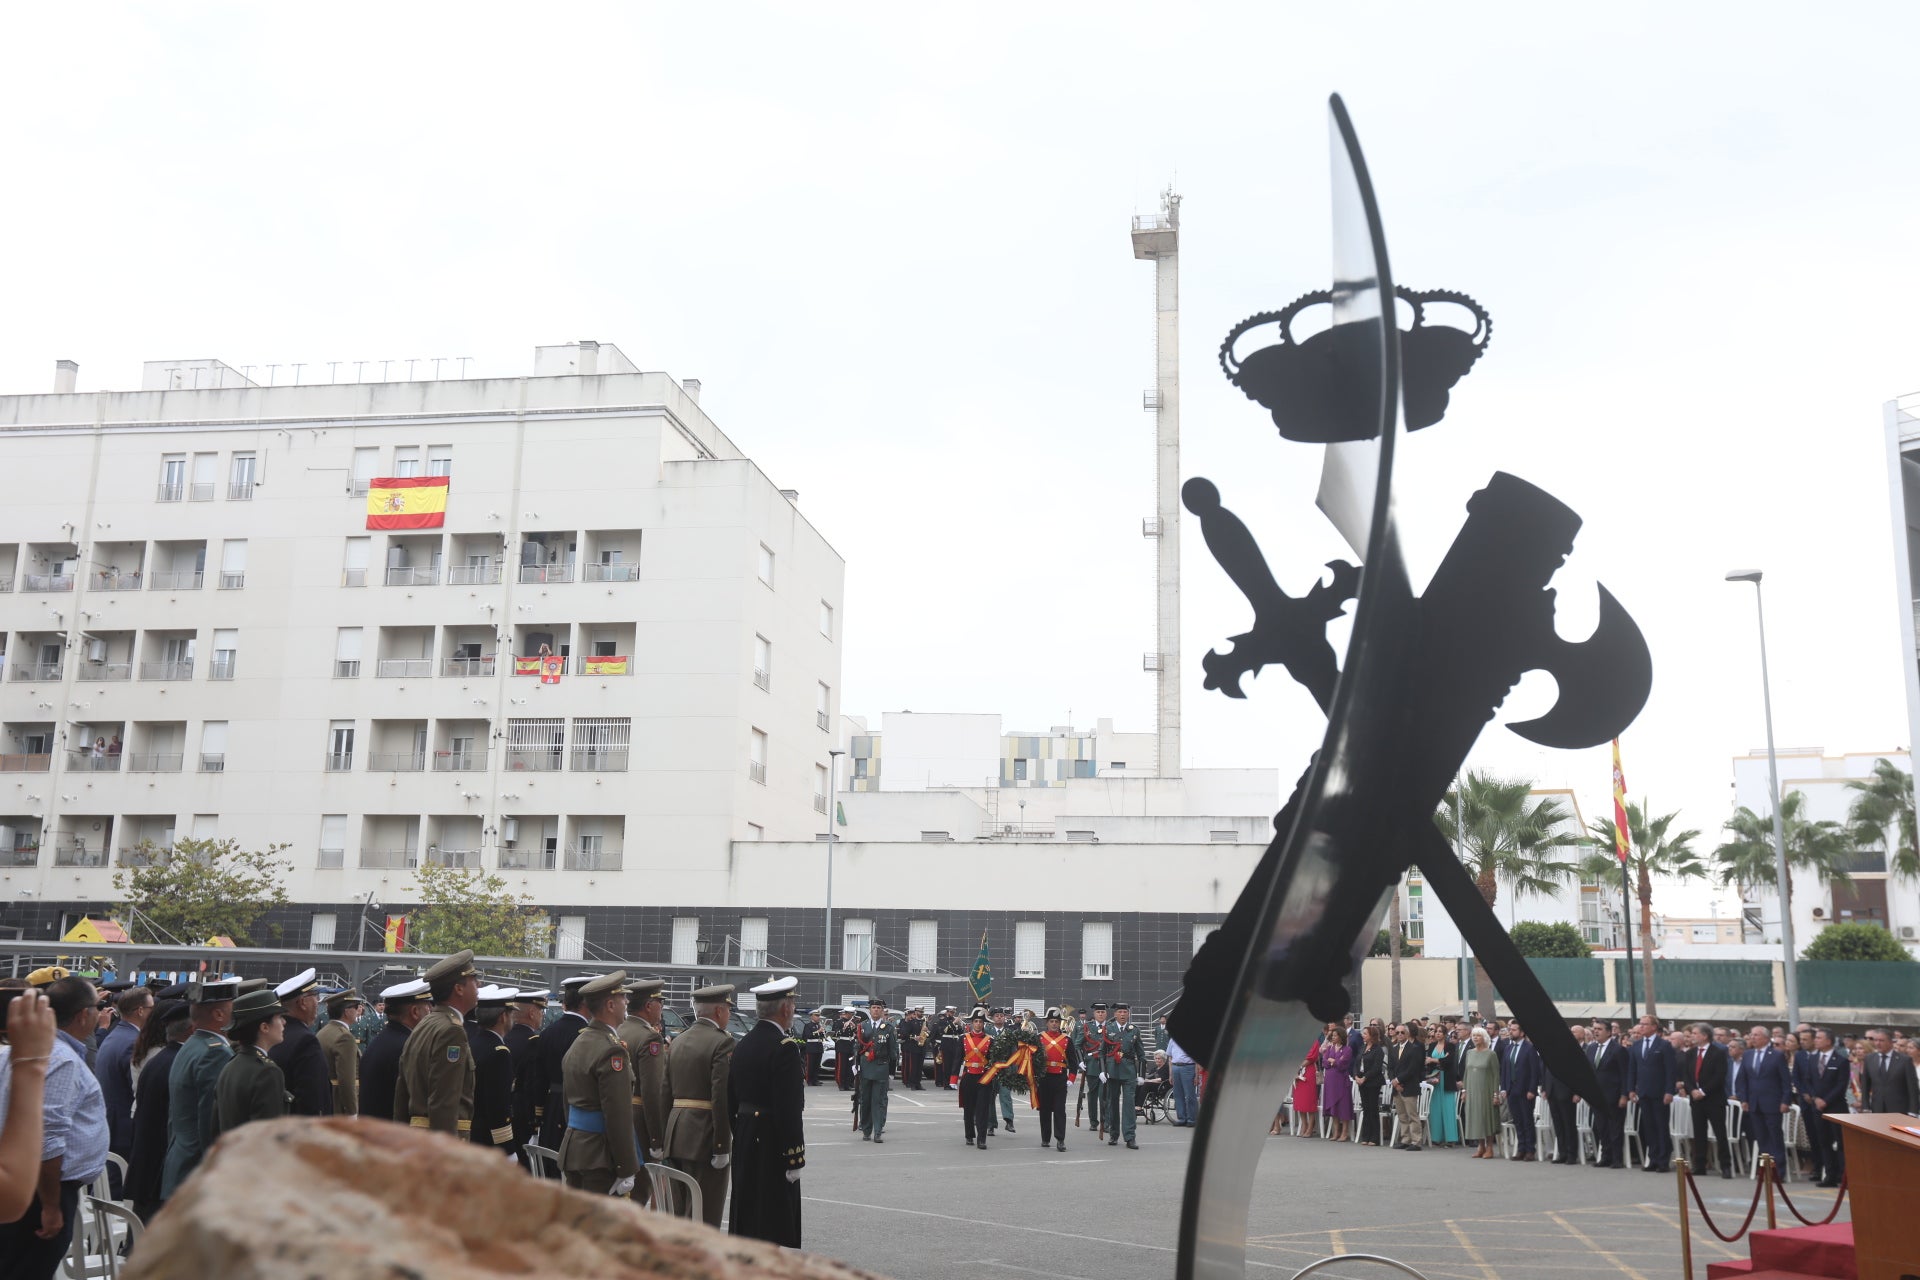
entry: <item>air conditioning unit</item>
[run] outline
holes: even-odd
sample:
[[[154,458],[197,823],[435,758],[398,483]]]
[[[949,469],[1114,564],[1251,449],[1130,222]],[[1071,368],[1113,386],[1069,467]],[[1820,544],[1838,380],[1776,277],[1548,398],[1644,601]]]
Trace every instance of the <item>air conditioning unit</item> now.
[[[1912,926],[1902,926],[1900,932],[1901,937],[1910,939],[1915,937],[1915,928]],[[4,828],[0,828],[0,831],[4,831]]]
[[[515,843],[518,837],[519,827],[517,818],[510,817],[503,820],[501,830],[503,841],[510,845]]]
[[[101,639],[93,638],[88,641],[86,652],[87,658],[90,662],[103,663],[107,657],[107,642]]]
[[[1825,912],[1823,908],[1815,906],[1812,910],[1812,916],[1816,919],[1824,918]]]

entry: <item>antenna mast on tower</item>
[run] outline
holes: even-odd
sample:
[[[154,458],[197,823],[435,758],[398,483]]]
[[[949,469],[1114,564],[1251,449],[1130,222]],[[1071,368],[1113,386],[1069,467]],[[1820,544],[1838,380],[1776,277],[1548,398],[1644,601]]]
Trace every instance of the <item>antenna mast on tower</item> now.
[[[1143,521],[1143,535],[1156,541],[1156,650],[1144,656],[1144,669],[1156,673],[1156,776],[1166,778],[1181,776],[1181,745],[1179,569],[1180,470],[1179,457],[1178,235],[1181,198],[1170,186],[1162,193],[1159,215],[1135,215],[1131,221],[1134,258],[1155,261],[1155,324],[1156,384],[1143,395],[1143,409],[1155,415],[1155,514]]]

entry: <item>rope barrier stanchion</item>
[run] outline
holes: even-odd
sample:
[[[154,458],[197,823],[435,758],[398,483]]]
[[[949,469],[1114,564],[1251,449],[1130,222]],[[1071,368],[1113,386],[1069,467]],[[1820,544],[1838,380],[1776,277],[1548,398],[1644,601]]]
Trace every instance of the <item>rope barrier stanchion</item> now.
[[[1758,1210],[1762,1187],[1756,1182],[1748,1210],[1740,1226],[1731,1234],[1723,1233],[1713,1221],[1699,1193],[1697,1182],[1689,1172],[1683,1172],[1681,1176],[1683,1184],[1691,1194],[1709,1231],[1720,1240],[1727,1243],[1737,1242],[1746,1233]]]
[[[1835,1200],[1827,1215],[1816,1221],[1802,1214],[1792,1201],[1783,1184],[1779,1191],[1780,1196],[1793,1216],[1803,1224],[1809,1226],[1825,1225],[1834,1221],[1848,1193],[1847,1176],[1843,1175]]]
[[[1693,1280],[1690,1232],[1690,1217],[1687,1206],[1687,1191],[1689,1172],[1687,1161],[1683,1158],[1676,1158],[1673,1162],[1676,1178],[1679,1214],[1682,1238],[1682,1256],[1684,1280]]]
[[[1759,1176],[1764,1186],[1766,1197],[1767,1227],[1770,1231],[1777,1228],[1774,1198],[1774,1161],[1770,1154],[1763,1152],[1760,1156],[1760,1171]]]

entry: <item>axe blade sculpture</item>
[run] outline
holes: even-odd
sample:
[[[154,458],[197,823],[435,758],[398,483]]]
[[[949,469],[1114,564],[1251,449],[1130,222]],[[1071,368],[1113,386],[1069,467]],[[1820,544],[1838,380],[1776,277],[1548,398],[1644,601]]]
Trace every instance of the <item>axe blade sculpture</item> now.
[[[1476,303],[1472,350],[1458,342],[1396,328],[1394,297],[1460,302],[1464,294],[1407,294],[1394,286],[1368,171],[1343,102],[1331,98],[1334,286],[1331,327],[1284,360],[1247,361],[1259,375],[1239,384],[1271,411],[1284,436],[1326,442],[1319,505],[1363,561],[1359,569],[1336,561],[1332,581],[1295,600],[1279,590],[1252,536],[1208,481],[1192,479],[1182,492],[1212,552],[1255,609],[1254,627],[1203,661],[1207,687],[1240,697],[1239,679],[1269,664],[1285,665],[1329,714],[1324,742],[1275,822],[1276,836],[1223,924],[1195,956],[1169,1031],[1211,1070],[1186,1178],[1177,1265],[1179,1280],[1227,1280],[1245,1275],[1248,1200],[1268,1125],[1318,1024],[1349,1011],[1348,985],[1405,870],[1417,865],[1523,1025],[1531,1023],[1547,1066],[1585,1097],[1598,1094],[1590,1065],[1432,817],[1478,734],[1524,671],[1548,670],[1560,687],[1553,710],[1513,729],[1546,746],[1587,747],[1617,735],[1637,714],[1651,689],[1651,665],[1642,634],[1604,587],[1599,624],[1591,639],[1571,643],[1555,634],[1552,579],[1571,547],[1580,519],[1547,492],[1501,472],[1469,501],[1467,519],[1422,597],[1413,596],[1392,515],[1391,478],[1404,401],[1422,405],[1415,427],[1438,421],[1452,386],[1484,348],[1490,322]],[[1324,627],[1356,600],[1345,663],[1334,670]]]

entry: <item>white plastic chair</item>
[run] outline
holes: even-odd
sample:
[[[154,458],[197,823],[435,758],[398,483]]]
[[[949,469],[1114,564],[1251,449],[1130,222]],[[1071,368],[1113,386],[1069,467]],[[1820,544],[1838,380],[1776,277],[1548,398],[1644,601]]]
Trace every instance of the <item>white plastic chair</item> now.
[[[1676,1094],[1670,1106],[1670,1132],[1676,1151],[1685,1150],[1680,1145],[1683,1140],[1689,1140],[1693,1137],[1691,1104],[1685,1094]]]
[[[1593,1163],[1597,1164],[1599,1160],[1598,1140],[1593,1128],[1593,1114],[1591,1106],[1584,1099],[1576,1103],[1575,1128],[1578,1147],[1577,1159],[1580,1164]],[[1591,1161],[1588,1157],[1591,1149]]]
[[[1755,1163],[1753,1150],[1746,1140],[1745,1129],[1745,1114],[1737,1101],[1730,1099],[1727,1104],[1726,1126],[1732,1171],[1737,1174],[1747,1174]]]
[[[1626,1158],[1632,1163],[1644,1167],[1648,1164],[1647,1153],[1638,1133],[1639,1103],[1635,1101],[1629,1101],[1624,1110],[1623,1132]]]
[[[124,1204],[88,1196],[87,1202],[96,1223],[95,1237],[103,1270],[96,1273],[111,1278],[119,1276],[123,1254],[130,1258],[145,1226],[133,1211]]]
[[[562,1180],[556,1151],[536,1144],[529,1143],[523,1145],[522,1149],[528,1156],[531,1166],[531,1171],[535,1177],[554,1180]]]
[[[1538,1159],[1549,1160],[1558,1158],[1557,1136],[1552,1123],[1551,1111],[1543,1088],[1535,1094],[1534,1119]]]
[[[703,1214],[702,1192],[696,1179],[683,1171],[658,1163],[646,1163],[644,1168],[649,1177],[652,1194],[648,1208],[671,1216],[699,1220]],[[676,1194],[676,1189],[684,1192],[684,1196]]]
[[[1350,1125],[1350,1142],[1357,1144],[1360,1138],[1361,1121],[1363,1117],[1363,1112],[1361,1102],[1362,1091],[1358,1079],[1351,1080],[1351,1090],[1354,1119]]]

